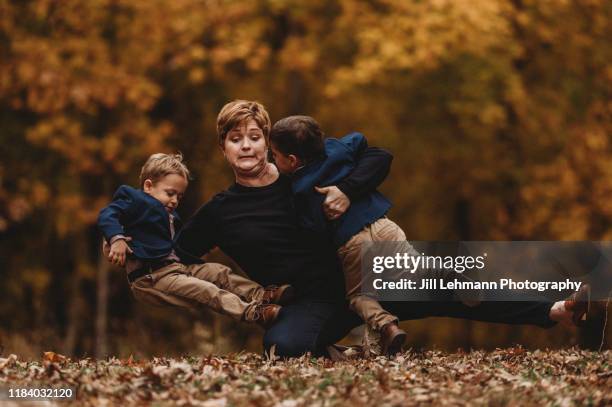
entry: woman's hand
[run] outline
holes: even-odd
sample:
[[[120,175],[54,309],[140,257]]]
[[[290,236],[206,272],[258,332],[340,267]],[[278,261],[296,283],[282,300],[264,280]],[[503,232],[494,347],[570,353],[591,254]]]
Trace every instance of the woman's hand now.
[[[337,186],[329,186],[327,187],[315,187],[315,189],[318,193],[325,194],[326,197],[323,203],[323,210],[327,218],[331,220],[337,219],[344,214],[351,204],[350,200]]]

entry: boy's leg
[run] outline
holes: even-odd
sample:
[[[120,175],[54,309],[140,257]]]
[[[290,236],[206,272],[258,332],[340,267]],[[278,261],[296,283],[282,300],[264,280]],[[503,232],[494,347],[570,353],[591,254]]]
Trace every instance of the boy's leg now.
[[[242,297],[248,301],[261,301],[264,295],[265,290],[262,286],[253,281],[233,272],[230,267],[217,263],[205,263],[186,266],[186,272],[194,277],[198,279],[207,281],[223,289],[231,292]]]
[[[218,312],[232,317],[237,320],[251,319],[255,312],[256,303],[246,303],[238,296],[228,291],[221,289],[214,284],[204,280],[190,276],[185,270],[185,266],[179,263],[174,264],[164,267],[134,282],[132,286],[137,298],[148,297],[147,302],[158,302],[164,304],[192,308],[199,306],[205,306]]]
[[[348,299],[349,303],[350,309],[357,313],[370,328],[376,331],[381,331],[384,326],[390,323],[396,323],[399,321],[397,317],[383,308],[379,302],[375,299],[366,295],[356,295]]]
[[[362,282],[361,247],[364,242],[379,241],[403,241],[407,238],[404,233],[398,225],[386,218],[382,218],[365,228],[357,234],[352,237],[347,243],[338,249],[338,257],[342,265],[345,278],[345,286],[350,308],[358,314],[372,329],[379,331],[387,324],[397,322],[398,318],[383,308],[377,300],[363,293],[362,292]]]

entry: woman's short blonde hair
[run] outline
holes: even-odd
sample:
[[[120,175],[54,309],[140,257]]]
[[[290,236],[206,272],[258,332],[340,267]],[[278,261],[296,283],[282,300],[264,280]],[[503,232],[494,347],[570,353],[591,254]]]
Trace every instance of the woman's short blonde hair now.
[[[183,157],[181,153],[173,154],[157,153],[150,156],[142,167],[140,175],[140,186],[143,187],[145,180],[149,179],[154,183],[166,176],[172,174],[176,174],[182,176],[189,181],[190,173],[183,161]]]
[[[227,133],[246,120],[250,118],[254,119],[257,124],[262,131],[267,142],[271,126],[271,122],[268,113],[263,105],[255,101],[239,100],[235,100],[226,104],[221,110],[217,117],[217,132],[219,144],[223,146]]]

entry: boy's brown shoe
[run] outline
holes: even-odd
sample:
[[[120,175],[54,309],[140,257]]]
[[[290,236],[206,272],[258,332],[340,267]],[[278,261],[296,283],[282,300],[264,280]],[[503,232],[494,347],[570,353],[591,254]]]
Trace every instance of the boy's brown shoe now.
[[[282,307],[276,304],[268,304],[265,303],[257,305],[257,306],[254,312],[254,317],[253,321],[265,329],[267,329],[271,327],[277,318],[279,314]]]
[[[295,296],[295,289],[290,285],[283,285],[279,286],[273,285],[265,287],[263,296],[262,301],[265,303],[284,305],[291,301]]]
[[[400,352],[403,345],[405,341],[407,336],[406,332],[399,328],[396,322],[385,324],[381,330],[381,350],[383,355],[392,356]]]

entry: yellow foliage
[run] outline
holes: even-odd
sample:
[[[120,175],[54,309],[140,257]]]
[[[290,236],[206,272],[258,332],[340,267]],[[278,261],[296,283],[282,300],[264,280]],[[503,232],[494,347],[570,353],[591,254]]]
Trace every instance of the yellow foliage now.
[[[201,196],[209,196],[226,174],[223,160],[217,156],[214,138],[214,114],[226,100],[237,97],[263,100],[275,116],[297,112],[316,115],[332,135],[360,129],[375,143],[390,147],[398,158],[389,184],[402,186],[390,191],[404,222],[419,225],[413,232],[433,236],[453,228],[453,205],[460,200],[470,200],[470,212],[483,215],[472,219],[472,233],[485,236],[530,237],[605,236],[611,227],[594,225],[612,216],[610,134],[611,51],[609,42],[612,11],[607,1],[548,2],[495,0],[456,1],[446,0],[412,1],[403,0],[310,2],[268,0],[260,2],[200,0],[154,1],[102,0],[57,2],[37,0],[26,3],[2,2],[0,29],[6,37],[7,56],[0,61],[0,102],[12,112],[14,131],[23,136],[23,148],[47,154],[43,164],[33,160],[29,168],[41,168],[25,177],[23,171],[10,175],[28,181],[19,191],[28,205],[14,204],[2,219],[22,218],[46,203],[60,212],[54,221],[63,233],[93,224],[95,217],[79,207],[108,196],[120,180],[134,180],[140,163],[151,153],[183,148],[201,161],[194,164],[206,176],[198,181]],[[439,211],[447,214],[434,221],[426,218]],[[99,180],[96,188],[90,188],[92,179]],[[2,198],[2,206],[9,208],[9,200]]]
[[[234,0],[32,0],[25,2],[0,0],[0,232],[12,232],[3,251],[9,270],[32,269],[40,291],[48,292],[48,278],[55,273],[91,279],[95,275],[91,248],[100,244],[93,231],[97,213],[120,183],[135,184],[143,161],[153,152],[182,150],[195,178],[180,209],[187,217],[199,204],[232,183],[232,175],[217,147],[214,118],[222,105],[234,98],[258,99],[268,107],[273,121],[290,114],[309,114],[318,119],[330,137],[362,130],[370,144],[387,148],[395,155],[392,170],[382,190],[395,203],[390,216],[404,227],[409,239],[612,239],[612,41],[612,3],[608,0],[521,1],[501,0],[311,0],[264,0],[253,2]],[[16,270],[11,285],[17,293],[24,286]],[[40,253],[48,245],[67,252]]]

